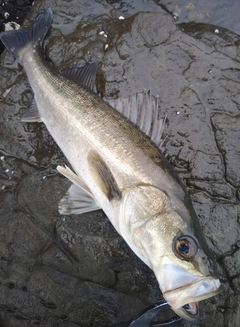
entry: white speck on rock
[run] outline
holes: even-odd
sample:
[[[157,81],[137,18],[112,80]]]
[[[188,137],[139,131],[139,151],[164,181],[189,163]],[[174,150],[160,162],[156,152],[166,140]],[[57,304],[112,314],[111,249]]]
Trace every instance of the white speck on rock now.
[[[10,92],[12,88],[8,88],[8,90],[7,88],[3,94],[2,93],[3,98],[6,98],[9,93]]]
[[[5,24],[5,31],[16,30],[18,30],[20,27],[20,25],[15,22],[9,22]]]

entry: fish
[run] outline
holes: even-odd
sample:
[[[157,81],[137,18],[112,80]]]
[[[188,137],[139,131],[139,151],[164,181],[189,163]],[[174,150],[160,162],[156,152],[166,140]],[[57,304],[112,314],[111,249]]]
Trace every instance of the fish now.
[[[153,98],[149,91],[123,100],[118,99],[114,106],[105,101],[94,92],[97,64],[91,62],[81,67],[77,65],[58,72],[43,56],[42,43],[52,23],[53,15],[50,7],[36,16],[31,26],[26,29],[2,32],[0,38],[8,50],[24,68],[35,97],[28,110],[22,117],[22,122],[43,122],[73,168],[58,166],[57,170],[71,181],[72,185],[59,204],[59,213],[64,214],[80,214],[102,209],[118,232],[138,257],[153,270],[164,298],[176,314],[189,321],[196,321],[200,315],[199,302],[217,294],[222,289],[213,256],[207,245],[189,195],[184,185],[161,151],[160,131],[164,122],[159,118],[158,100]]]

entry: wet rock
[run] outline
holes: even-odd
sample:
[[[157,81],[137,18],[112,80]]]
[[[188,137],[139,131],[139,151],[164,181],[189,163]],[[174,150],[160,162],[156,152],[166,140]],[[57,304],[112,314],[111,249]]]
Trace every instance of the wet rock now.
[[[233,288],[235,291],[236,292],[238,292],[240,285],[240,274],[236,275],[238,276],[234,276],[234,277],[231,281]],[[239,259],[237,263],[238,265],[239,261]]]
[[[222,164],[220,155],[208,154],[202,153],[204,152],[197,151],[195,156],[191,164],[192,175],[194,179],[195,178],[207,180],[221,180],[223,176]]]
[[[237,53],[236,34],[216,35],[211,29],[194,32],[191,36],[181,30],[182,26],[177,26],[171,16],[161,13],[160,7],[153,2],[138,1],[138,7],[117,3],[80,1],[71,0],[57,5],[56,1],[37,1],[25,24],[43,8],[52,6],[54,14],[54,23],[44,43],[46,58],[52,60],[56,69],[62,69],[75,63],[83,63],[90,60],[98,60],[101,66],[98,73],[98,91],[106,97],[129,96],[150,87],[153,94],[159,95],[162,113],[167,115],[167,125],[165,131],[168,158],[188,187],[208,243],[217,256],[227,252],[239,239],[239,212],[236,195],[239,188],[239,141],[239,80],[240,63],[235,59]],[[65,159],[43,124],[22,124],[19,119],[22,113],[30,104],[32,94],[24,72],[8,53],[1,57],[0,140],[0,178],[0,225],[0,292],[1,296],[0,317],[1,326],[26,326],[39,325],[49,327],[54,325],[67,327],[78,326],[109,326],[113,323],[130,319],[151,302],[155,302],[162,298],[154,275],[132,252],[101,211],[75,217],[61,217],[58,212],[58,203],[69,187],[69,182],[58,175],[55,168],[57,164],[65,164]],[[228,277],[221,294],[204,302],[202,306],[203,318],[200,326],[224,326],[236,327],[239,320],[239,273],[238,269],[239,257],[237,252],[231,257],[227,256],[220,262]],[[120,14],[125,16],[124,20],[117,19]],[[189,322],[183,322],[182,326],[191,326]],[[100,35],[101,30],[107,35]]]
[[[177,0],[172,0],[171,2],[164,0],[158,1],[164,9],[165,7],[173,16],[178,22],[185,22],[190,25],[206,25],[205,29],[200,26],[197,29],[198,33],[204,33],[206,28],[213,31],[218,35],[222,33],[222,30],[226,28],[235,32],[239,33],[240,29],[240,25],[235,13],[238,7],[238,1],[234,0],[229,2],[225,2],[224,0],[220,0],[216,2],[209,3],[207,0],[203,0],[201,3],[197,2],[190,2],[186,0],[181,1],[181,5]],[[194,29],[192,26],[192,33]]]
[[[240,233],[239,226],[237,219],[238,215],[238,210],[237,205],[233,204],[228,204],[221,201],[218,202],[212,201],[212,199],[205,194],[201,192],[195,193],[194,192],[192,196],[194,202],[194,206],[200,219],[200,222],[206,237],[209,242],[209,246],[214,250],[215,254],[219,255],[222,253],[226,253],[229,249],[234,244],[238,241]]]
[[[240,172],[238,168],[240,160],[239,147],[240,131],[239,127],[240,121],[240,115],[233,116],[224,114],[223,115],[219,114],[215,114],[212,118],[212,120],[215,132],[217,144],[219,148],[219,150],[222,154],[225,162],[226,168],[226,180],[235,187],[239,187],[240,183]]]
[[[226,304],[227,309],[226,312],[225,325],[231,327],[233,327],[238,326],[240,318],[240,297],[239,295],[237,296],[232,295],[228,300]]]
[[[240,264],[239,266],[240,258],[240,252],[239,250],[237,251],[231,255],[225,257],[224,260],[225,270],[227,273],[230,279],[235,279],[235,281],[234,283],[236,287],[239,282],[240,270]],[[237,287],[236,290],[237,292]]]
[[[194,187],[195,189],[199,189],[207,192],[210,196],[215,197],[222,197],[227,199],[231,199],[233,197],[234,189],[233,189],[226,183],[222,182],[208,181],[204,181],[188,180],[188,184],[190,187]]]
[[[127,293],[133,296],[143,299],[147,297],[151,302],[155,298],[160,296],[157,280],[153,276],[151,283],[149,283],[149,279],[148,268],[143,265],[139,267],[135,267],[130,273],[129,269],[122,269],[117,275],[117,281],[115,287],[116,290],[122,293]],[[141,273],[145,270],[145,274]]]

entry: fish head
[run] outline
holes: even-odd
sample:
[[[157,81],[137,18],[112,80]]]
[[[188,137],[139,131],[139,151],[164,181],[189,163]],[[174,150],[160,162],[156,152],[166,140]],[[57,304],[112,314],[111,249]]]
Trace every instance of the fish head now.
[[[165,299],[174,311],[183,318],[190,321],[196,321],[199,317],[199,309],[198,302],[217,294],[220,289],[220,282],[218,278],[214,276],[214,264],[212,258],[206,254],[188,220],[184,218],[172,204],[171,200],[167,194],[157,188],[150,186],[139,186],[124,195],[120,216],[121,225],[120,232],[135,253],[153,270]]]
[[[218,278],[213,275],[213,262],[205,253],[201,247],[196,237],[190,232],[185,230],[180,232],[171,240],[172,252],[169,251],[167,255],[162,256],[161,263],[155,266],[154,264],[153,269],[159,283],[160,288],[166,301],[168,302],[175,313],[185,319],[191,321],[198,320],[200,313],[198,302],[215,295],[220,291],[220,282]]]

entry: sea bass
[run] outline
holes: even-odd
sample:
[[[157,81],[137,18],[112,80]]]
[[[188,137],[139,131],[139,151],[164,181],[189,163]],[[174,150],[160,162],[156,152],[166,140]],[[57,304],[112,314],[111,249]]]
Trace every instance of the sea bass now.
[[[213,260],[205,241],[190,199],[183,185],[159,149],[158,131],[160,122],[152,108],[152,99],[149,93],[133,102],[123,103],[119,100],[120,113],[93,92],[97,67],[94,62],[82,67],[73,67],[59,73],[44,59],[40,46],[52,22],[52,10],[48,8],[37,16],[29,29],[1,33],[0,37],[5,46],[23,65],[34,94],[34,102],[21,120],[27,122],[43,122],[69,161],[73,169],[66,167],[57,167],[60,173],[69,178],[73,183],[65,197],[60,201],[59,208],[61,214],[77,214],[102,209],[106,214],[115,228],[141,260],[153,270],[165,299],[177,314],[187,320],[194,321],[199,315],[198,301],[211,297],[219,292],[221,282],[215,276]]]

